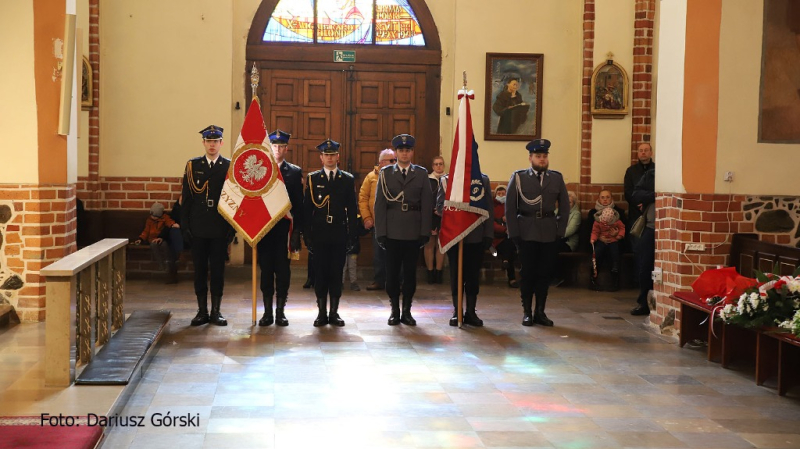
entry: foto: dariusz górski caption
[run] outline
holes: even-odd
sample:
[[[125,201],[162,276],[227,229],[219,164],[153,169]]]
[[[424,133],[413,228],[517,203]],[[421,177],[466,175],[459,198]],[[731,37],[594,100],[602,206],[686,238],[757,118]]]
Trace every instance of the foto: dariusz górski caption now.
[[[61,426],[68,427],[76,427],[85,426],[92,427],[96,426],[107,427],[145,427],[146,423],[154,427],[200,427],[200,421],[199,413],[172,416],[170,412],[165,413],[153,413],[147,421],[145,415],[126,415],[122,416],[118,415],[108,416],[90,413],[85,417],[81,416],[79,417],[60,414],[56,415],[52,415],[45,413],[40,415],[40,426],[46,426],[57,427]]]

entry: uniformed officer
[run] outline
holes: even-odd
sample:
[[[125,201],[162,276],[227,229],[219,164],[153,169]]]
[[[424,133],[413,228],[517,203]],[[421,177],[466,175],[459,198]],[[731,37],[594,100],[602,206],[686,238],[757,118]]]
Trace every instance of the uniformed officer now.
[[[536,139],[527,144],[531,168],[517,171],[512,175],[508,185],[506,205],[506,218],[509,236],[518,248],[521,264],[521,274],[520,291],[524,311],[523,326],[541,325],[552,326],[553,322],[545,315],[545,307],[549,284],[556,256],[558,239],[564,237],[570,208],[568,194],[562,175],[558,171],[549,170],[549,153],[550,141],[545,139]],[[531,317],[532,296],[536,296],[535,311]],[[556,216],[556,201],[558,205],[558,220]]]
[[[409,134],[402,134],[392,138],[392,144],[396,149],[397,163],[381,169],[376,190],[375,217],[376,240],[386,249],[386,262],[387,278],[386,289],[391,305],[391,314],[388,320],[389,325],[405,324],[413,326],[417,324],[410,311],[416,287],[416,269],[420,248],[426,244],[431,234],[431,221],[434,202],[427,171],[424,167],[411,163],[416,139]],[[400,273],[403,269],[402,301],[402,317],[400,311]]]
[[[219,151],[223,144],[223,128],[211,125],[200,131],[206,155],[191,159],[187,164],[183,178],[182,197],[181,224],[185,240],[191,241],[195,280],[194,285],[198,303],[198,313],[191,322],[191,326],[198,326],[209,322],[219,326],[226,326],[227,322],[220,312],[220,307],[223,294],[225,261],[227,254],[227,247],[234,234],[233,229],[217,210],[219,200],[230,164],[230,160],[219,155]],[[210,267],[211,313],[209,318],[207,303],[209,265]]]
[[[464,311],[463,322],[469,325],[478,327],[483,326],[483,321],[476,315],[476,306],[479,289],[480,272],[485,251],[492,245],[494,234],[494,223],[490,180],[485,174],[481,174],[482,180],[482,190],[472,189],[470,195],[470,203],[477,202],[487,211],[488,218],[468,234],[463,240],[462,279],[464,288],[463,292],[466,299],[466,307]],[[450,282],[454,311],[453,317],[449,321],[450,326],[458,326],[458,262],[459,248],[457,244],[447,251],[450,270]],[[449,175],[445,175],[439,184],[436,202],[436,209],[441,217],[444,206]]]
[[[337,168],[340,144],[329,139],[317,146],[323,166],[322,169],[308,174],[303,205],[305,211],[303,236],[309,252],[313,252],[314,286],[319,312],[314,324],[315,328],[329,324],[343,327],[346,323],[339,317],[338,308],[342,290],[342,277],[347,248],[356,240],[358,208],[355,195],[354,180],[352,175]],[[330,313],[326,314],[327,297],[330,296]]]
[[[291,273],[290,266],[289,251],[295,252],[300,250],[300,236],[304,211],[302,206],[303,200],[302,173],[301,168],[286,161],[285,157],[288,150],[288,143],[291,135],[280,130],[276,130],[269,136],[274,157],[279,168],[291,202],[291,208],[290,212],[293,220],[286,217],[279,221],[259,242],[257,246],[258,254],[258,262],[261,269],[261,288],[264,306],[264,315],[259,321],[259,326],[269,326],[274,322],[279,326],[288,326],[288,321],[285,316],[284,310],[287,300]],[[276,298],[276,306],[274,319],[272,308],[274,293]]]

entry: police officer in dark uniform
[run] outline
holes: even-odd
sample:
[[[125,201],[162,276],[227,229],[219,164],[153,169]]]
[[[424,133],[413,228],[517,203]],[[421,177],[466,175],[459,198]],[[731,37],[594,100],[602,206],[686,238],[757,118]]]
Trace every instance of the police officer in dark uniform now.
[[[464,237],[462,267],[463,292],[466,299],[466,306],[463,317],[463,323],[477,327],[483,326],[483,321],[477,316],[476,307],[479,290],[480,273],[485,252],[492,245],[494,234],[493,201],[491,195],[491,187],[489,177],[482,173],[482,189],[477,195],[481,197],[473,198],[474,193],[479,191],[473,187],[470,194],[470,203],[476,202],[486,211],[488,218]],[[447,252],[450,270],[450,281],[454,312],[449,322],[450,326],[458,326],[458,267],[459,245],[454,245]],[[445,175],[439,184],[436,202],[436,208],[440,216],[443,211],[449,175]]]
[[[506,206],[506,218],[509,236],[518,248],[521,264],[521,274],[520,291],[524,311],[523,326],[541,325],[552,326],[553,322],[545,315],[545,307],[552,271],[557,253],[558,240],[564,236],[570,209],[568,194],[562,175],[558,171],[549,170],[549,153],[550,141],[545,139],[535,139],[526,146],[532,168],[515,171],[508,184]],[[532,317],[531,307],[534,294],[536,298],[535,309]],[[555,211],[557,202],[558,204],[558,220]]]
[[[220,312],[220,307],[223,294],[225,261],[227,254],[227,247],[234,234],[233,229],[217,209],[219,200],[230,164],[230,160],[221,156],[219,152],[222,145],[223,128],[211,125],[200,131],[206,155],[191,159],[187,164],[183,179],[182,196],[181,225],[185,240],[191,242],[195,276],[194,285],[198,303],[198,313],[191,322],[191,326],[198,326],[209,322],[219,326],[226,326],[227,322]],[[209,265],[210,267],[211,313],[209,317],[207,304]]]
[[[288,321],[285,316],[284,310],[287,300],[291,273],[290,266],[289,251],[295,252],[300,250],[300,235],[304,213],[302,205],[303,201],[302,169],[284,160],[291,135],[281,130],[277,130],[269,136],[274,157],[278,165],[291,202],[291,221],[287,216],[279,221],[259,242],[257,246],[258,254],[258,262],[261,269],[261,288],[264,306],[264,315],[259,321],[259,326],[269,326],[274,322],[279,326],[288,326]],[[274,319],[272,308],[274,293],[276,298],[276,306]]]
[[[330,324],[340,327],[346,325],[337,312],[342,291],[342,277],[347,248],[353,245],[357,236],[357,222],[358,208],[355,194],[354,179],[352,175],[337,168],[340,144],[328,139],[317,146],[323,168],[308,174],[303,205],[305,211],[303,236],[308,250],[313,253],[314,286],[319,312],[313,326],[318,327]],[[326,313],[327,297],[330,296],[330,312]]]
[[[433,197],[426,168],[411,163],[415,141],[413,136],[403,133],[393,138],[392,143],[396,150],[398,163],[381,168],[376,189],[376,198],[374,210],[376,239],[380,245],[386,249],[386,267],[387,275],[386,290],[390,299],[391,314],[387,324],[394,325],[401,323],[412,326],[417,324],[410,312],[413,298],[416,288],[416,273],[419,251],[430,239],[432,223]],[[402,268],[402,316],[400,312],[400,274]]]

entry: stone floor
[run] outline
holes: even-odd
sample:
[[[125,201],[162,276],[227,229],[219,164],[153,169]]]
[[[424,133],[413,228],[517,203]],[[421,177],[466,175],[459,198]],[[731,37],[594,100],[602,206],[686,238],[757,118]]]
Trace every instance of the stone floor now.
[[[126,310],[166,308],[173,311],[173,320],[151,364],[120,416],[145,416],[145,428],[116,428],[108,433],[104,448],[458,448],[465,447],[522,448],[800,448],[800,391],[796,389],[787,397],[778,397],[773,386],[757,387],[748,369],[727,370],[706,361],[701,349],[678,348],[674,340],[647,332],[643,318],[629,316],[636,292],[597,293],[571,288],[552,288],[548,312],[556,327],[521,327],[521,308],[515,292],[503,286],[483,286],[477,309],[486,327],[457,329],[448,325],[452,310],[443,286],[420,285],[413,311],[419,326],[387,326],[388,308],[384,293],[346,290],[339,311],[347,326],[315,328],[311,325],[316,315],[312,291],[300,289],[301,280],[294,280],[287,311],[290,327],[251,328],[250,280],[228,280],[223,308],[229,327],[187,326],[196,309],[189,281],[171,287],[139,280],[128,282]],[[26,385],[8,379],[38,367],[36,351],[16,351],[5,345],[19,329],[34,329],[23,337],[30,344],[43,344],[42,325],[20,325],[0,335],[0,415],[7,415],[6,400],[27,401],[58,411],[33,380]],[[82,410],[113,393],[78,386],[69,411]],[[199,417],[199,427],[154,427],[149,420],[156,414]]]

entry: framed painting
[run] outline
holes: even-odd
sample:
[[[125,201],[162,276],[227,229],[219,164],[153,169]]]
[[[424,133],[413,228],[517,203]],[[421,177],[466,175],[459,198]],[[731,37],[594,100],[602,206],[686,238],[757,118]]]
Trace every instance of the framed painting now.
[[[484,140],[528,141],[541,137],[542,86],[543,76],[543,54],[511,53],[486,53],[486,88]]]
[[[91,109],[93,102],[93,74],[90,62],[85,55],[82,59],[81,71],[82,75],[81,80],[81,106],[82,110],[86,110]]]
[[[591,112],[594,117],[601,118],[623,118],[628,112],[629,83],[626,71],[618,64],[611,59],[595,68],[591,80]]]

